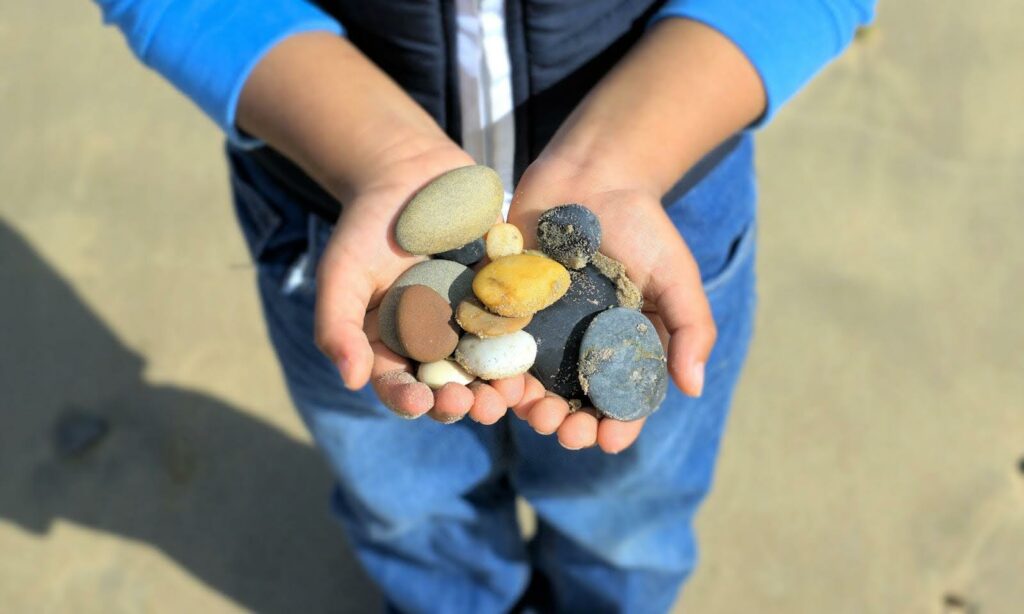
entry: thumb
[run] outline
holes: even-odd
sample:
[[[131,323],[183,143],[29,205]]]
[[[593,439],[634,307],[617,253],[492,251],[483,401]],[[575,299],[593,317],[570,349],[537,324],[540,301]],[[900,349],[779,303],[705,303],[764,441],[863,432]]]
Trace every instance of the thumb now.
[[[367,269],[359,261],[358,257],[349,253],[345,246],[353,243],[343,238],[340,225],[339,230],[332,237],[321,260],[317,274],[317,293],[315,311],[315,340],[318,347],[336,366],[347,388],[354,390],[363,387],[369,380],[373,363],[373,352],[363,328],[367,308],[373,292],[373,284]]]
[[[700,397],[704,386],[705,366],[717,336],[717,330],[707,298],[704,292],[698,268],[687,248],[681,241],[675,257],[664,259],[663,264],[649,279],[648,294],[653,301],[670,337],[668,348],[668,366],[673,379],[682,391],[692,397]]]

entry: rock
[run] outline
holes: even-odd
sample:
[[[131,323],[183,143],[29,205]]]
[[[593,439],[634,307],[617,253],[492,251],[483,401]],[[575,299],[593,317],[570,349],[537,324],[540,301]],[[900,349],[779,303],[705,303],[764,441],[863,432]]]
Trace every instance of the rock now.
[[[512,318],[497,315],[487,311],[479,301],[473,298],[468,298],[459,304],[455,313],[455,317],[458,324],[465,331],[482,338],[487,338],[505,335],[521,330],[531,321],[531,316]]]
[[[453,311],[447,300],[431,288],[423,285],[410,285],[401,292],[396,310],[397,336],[408,357],[420,362],[433,362],[449,357],[459,342],[459,331],[452,319]]]
[[[580,346],[579,374],[582,387],[596,408],[609,417],[626,421],[645,417],[657,409],[665,398],[668,386],[668,373],[664,349],[652,323],[640,312],[626,308],[614,308],[597,315],[589,325]]]
[[[500,215],[504,198],[504,190],[499,176],[494,170],[485,166],[475,165],[454,169],[438,177],[425,186],[413,197],[399,216],[395,229],[396,239],[400,247],[410,253],[424,255],[436,254],[459,248],[483,236]]]
[[[578,376],[579,347],[587,326],[596,314],[618,305],[615,285],[591,264],[580,270],[570,271],[571,283],[568,292],[558,301],[549,307],[537,313],[524,329],[537,340],[538,354],[531,372],[549,390],[567,399],[583,399],[584,395]]]
[[[600,222],[595,214],[584,206],[577,204],[569,204],[553,208],[545,212],[538,220],[538,241],[542,250],[553,259],[572,269],[579,269],[586,265],[595,252],[600,248],[602,233]]]
[[[59,418],[53,429],[53,436],[54,446],[58,455],[63,458],[79,457],[97,445],[109,433],[109,423],[104,418],[79,411],[74,411]]]
[[[445,260],[427,260],[413,266],[400,276],[389,289],[382,300],[379,309],[379,329],[381,340],[388,348],[404,357],[407,353],[398,336],[396,316],[398,303],[404,288],[413,285],[425,285],[432,289],[447,300],[450,306],[454,307],[470,294],[473,277],[473,271],[461,264]]]
[[[628,276],[623,264],[599,252],[592,254],[591,262],[601,273],[612,281],[615,285],[620,306],[637,310],[641,310],[643,305],[643,297],[641,291]]]
[[[490,263],[478,272],[472,283],[474,293],[490,311],[506,317],[521,317],[531,315],[547,307],[562,297],[569,288],[570,278],[565,268],[554,260],[534,254],[519,254],[498,259]]]
[[[483,238],[478,238],[456,249],[447,251],[434,255],[434,258],[453,261],[467,266],[471,266],[482,260],[485,254],[485,243]]]
[[[486,252],[488,257],[492,260],[496,260],[499,258],[518,254],[523,251],[524,241],[522,234],[517,227],[512,224],[504,223],[493,225],[488,231],[486,237]]]
[[[417,380],[425,384],[433,390],[439,389],[448,383],[455,383],[465,385],[471,383],[475,378],[458,364],[451,360],[440,360],[435,362],[421,363],[417,371]]]
[[[537,351],[536,343],[531,335],[523,331],[518,331],[507,335],[485,339],[469,334],[463,336],[455,352],[455,360],[469,372],[485,380],[499,379],[525,373],[533,365]]]

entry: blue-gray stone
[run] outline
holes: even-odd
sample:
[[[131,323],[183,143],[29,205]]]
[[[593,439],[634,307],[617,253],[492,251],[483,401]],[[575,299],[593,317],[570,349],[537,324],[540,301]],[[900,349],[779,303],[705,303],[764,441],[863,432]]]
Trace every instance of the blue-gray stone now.
[[[619,305],[617,297],[615,284],[590,264],[580,270],[570,270],[570,285],[566,294],[552,305],[534,315],[531,321],[524,329],[536,339],[538,351],[531,373],[549,390],[567,399],[586,400],[578,377],[578,363],[580,343],[590,321],[597,313]]]
[[[647,416],[658,408],[666,396],[668,384],[668,376],[665,352],[653,325],[641,312],[625,308],[614,308],[598,314],[590,323],[580,344],[579,375],[582,386],[596,409],[608,416],[620,420],[634,420]]]
[[[434,258],[439,259],[457,262],[466,266],[471,266],[482,260],[485,254],[485,242],[483,238],[479,238],[461,247],[434,255]]]
[[[543,252],[570,269],[580,269],[588,263],[601,244],[602,232],[600,222],[595,214],[587,208],[578,204],[568,204],[553,208],[545,212],[538,220],[538,242]]]

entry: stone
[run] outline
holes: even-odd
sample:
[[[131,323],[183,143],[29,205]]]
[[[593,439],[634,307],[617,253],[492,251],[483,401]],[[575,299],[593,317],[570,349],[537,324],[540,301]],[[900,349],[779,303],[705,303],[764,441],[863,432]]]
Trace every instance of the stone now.
[[[482,379],[491,380],[509,377],[527,372],[533,364],[537,353],[537,345],[532,336],[524,331],[519,331],[506,335],[484,339],[471,334],[464,335],[455,352],[455,360],[469,372]]]
[[[80,457],[100,443],[105,437],[109,431],[109,423],[104,418],[80,411],[73,411],[60,417],[54,426],[53,433],[54,446],[58,455],[63,458]]]
[[[504,197],[504,190],[499,175],[487,166],[473,165],[452,170],[438,177],[422,188],[410,201],[399,216],[395,230],[396,240],[400,247],[409,253],[421,255],[432,255],[459,248],[483,236],[500,216]]]
[[[551,305],[565,294],[570,284],[570,277],[567,270],[560,264],[546,257],[533,254],[519,254],[498,259],[490,263],[478,272],[472,283],[474,294],[490,311],[506,317],[521,317],[531,315]]]
[[[428,260],[416,264],[397,278],[383,298],[378,309],[380,338],[389,349],[403,356],[408,356],[398,336],[396,316],[398,303],[404,288],[413,285],[425,285],[432,289],[447,300],[450,306],[454,307],[472,293],[473,271],[465,266],[456,262],[445,260]]]
[[[453,261],[467,266],[471,266],[482,260],[485,254],[485,243],[483,238],[478,238],[456,249],[442,252],[433,256],[434,258]]]
[[[515,225],[506,223],[493,225],[486,235],[486,254],[492,260],[496,260],[502,257],[514,255],[522,253],[524,245],[523,235]]]
[[[458,364],[451,360],[446,359],[433,362],[421,363],[417,371],[417,380],[425,384],[433,390],[437,390],[449,383],[454,383],[464,385],[471,383],[475,378]]]
[[[419,362],[433,362],[449,357],[459,342],[459,330],[452,319],[453,311],[447,300],[431,288],[424,285],[412,285],[404,288],[399,298],[396,310],[396,325],[399,342],[408,357]]]
[[[578,204],[568,204],[553,208],[542,214],[538,221],[538,241],[542,251],[555,260],[572,269],[579,269],[587,264],[600,247],[602,235],[600,222],[595,214],[587,208]]]
[[[641,291],[627,275],[625,265],[599,252],[595,252],[591,258],[591,262],[599,271],[616,285],[616,290],[620,306],[637,310],[641,310],[643,305],[643,297]]]
[[[531,321],[532,316],[513,318],[497,315],[487,311],[477,299],[469,298],[459,304],[455,313],[455,318],[459,326],[467,332],[482,338],[487,338],[505,335],[521,330]]]
[[[571,283],[568,291],[559,301],[534,315],[531,321],[524,329],[537,340],[538,354],[531,372],[548,390],[568,399],[584,399],[584,394],[578,377],[578,363],[580,343],[588,325],[596,314],[618,305],[615,285],[590,264],[582,269],[570,271]]]
[[[613,308],[597,315],[588,326],[580,345],[579,374],[581,385],[595,408],[611,418],[626,421],[637,420],[650,414],[658,408],[666,396],[668,387],[668,373],[665,352],[654,326],[641,312],[626,308]]]

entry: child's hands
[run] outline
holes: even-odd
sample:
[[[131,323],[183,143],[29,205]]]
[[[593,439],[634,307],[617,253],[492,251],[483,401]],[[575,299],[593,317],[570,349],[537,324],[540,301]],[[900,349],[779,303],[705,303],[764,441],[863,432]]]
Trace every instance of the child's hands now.
[[[703,387],[704,367],[715,340],[716,330],[697,266],[689,250],[663,210],[659,197],[646,188],[634,183],[630,177],[616,177],[613,171],[606,169],[598,175],[555,156],[542,156],[524,175],[517,188],[508,220],[520,227],[528,240],[536,237],[536,221],[544,211],[557,205],[576,202],[585,205],[598,215],[603,226],[602,252],[624,264],[630,277],[642,291],[645,299],[644,311],[655,324],[667,349],[669,371],[679,387],[690,396],[700,396]],[[575,449],[598,445],[607,452],[619,452],[633,443],[641,431],[644,421],[623,422],[607,418],[598,419],[593,409],[570,413],[567,401],[555,396],[538,397],[529,393],[512,409],[538,432],[546,434],[555,432],[563,446]]]
[[[403,206],[419,188],[446,171],[473,163],[470,157],[452,143],[440,142],[412,153],[403,152],[382,166],[381,172],[353,187],[319,267],[316,315],[316,338],[318,346],[337,366],[348,388],[358,388],[370,381],[383,402],[395,412],[408,417],[416,417],[426,413],[437,421],[452,422],[466,415],[481,423],[492,424],[505,414],[506,408],[520,402],[524,386],[522,376],[467,386],[449,384],[435,392],[415,379],[410,362],[387,348],[378,337],[377,308],[384,294],[400,274],[424,257],[410,255],[397,247],[393,237],[394,223]]]

